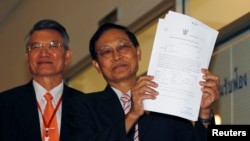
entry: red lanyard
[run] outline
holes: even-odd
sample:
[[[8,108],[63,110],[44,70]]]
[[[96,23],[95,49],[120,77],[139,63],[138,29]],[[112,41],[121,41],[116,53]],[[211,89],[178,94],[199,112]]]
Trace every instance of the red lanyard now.
[[[53,112],[52,116],[51,116],[49,121],[47,124],[46,122],[43,114],[42,113],[41,107],[40,106],[38,102],[37,103],[37,107],[42,115],[42,116],[43,122],[45,126],[45,128],[49,128],[52,120],[54,117],[59,108],[60,105],[62,101],[62,96],[61,96],[56,106],[56,107]]]

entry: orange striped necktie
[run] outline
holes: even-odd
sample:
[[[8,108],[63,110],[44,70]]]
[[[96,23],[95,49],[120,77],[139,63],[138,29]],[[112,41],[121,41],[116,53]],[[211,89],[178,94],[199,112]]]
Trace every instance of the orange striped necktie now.
[[[44,120],[43,129],[43,140],[46,141],[59,141],[58,127],[57,122],[56,116],[56,112],[53,106],[52,101],[53,97],[50,93],[46,93],[44,96],[47,101],[44,112],[43,116]]]
[[[121,99],[121,100],[123,103],[123,108],[125,115],[130,111],[130,103],[131,99],[130,95],[126,94],[123,94],[120,99]],[[139,137],[138,122],[135,126],[135,128],[134,141],[139,141]]]

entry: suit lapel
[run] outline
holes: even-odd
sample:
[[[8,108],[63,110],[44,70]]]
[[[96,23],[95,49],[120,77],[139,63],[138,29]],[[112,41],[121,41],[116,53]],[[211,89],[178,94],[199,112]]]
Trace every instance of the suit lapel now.
[[[19,113],[18,117],[20,117],[21,123],[22,125],[20,126],[24,128],[23,130],[29,135],[30,133],[30,139],[34,139],[35,138],[40,137],[39,140],[41,139],[41,133],[40,128],[39,115],[36,101],[36,97],[34,89],[32,83],[32,81],[30,81],[27,85],[23,86],[26,87],[22,93],[21,91],[19,97],[20,95],[18,106],[19,111],[17,112]]]
[[[112,117],[109,119],[113,119],[124,118],[124,114],[123,109],[119,100],[116,94],[112,89],[110,86],[107,86],[103,92],[101,96],[100,95],[96,98],[100,98],[101,99],[97,101],[99,101],[99,105],[102,109],[102,110],[106,111],[109,117]]]
[[[68,138],[68,134],[67,121],[67,111],[68,103],[71,93],[70,89],[69,88],[69,87],[64,84],[63,92],[62,97],[62,108],[61,123],[60,139],[62,141],[63,141],[63,140]]]

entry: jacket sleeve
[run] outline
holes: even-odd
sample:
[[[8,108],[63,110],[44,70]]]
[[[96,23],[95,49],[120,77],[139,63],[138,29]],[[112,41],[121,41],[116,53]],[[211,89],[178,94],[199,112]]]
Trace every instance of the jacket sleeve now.
[[[207,141],[208,139],[208,128],[207,128],[203,125],[202,121],[198,119],[198,121],[196,121],[195,126],[194,133],[195,131],[195,140],[198,141]],[[214,114],[211,118],[211,120],[209,126],[211,125],[215,125],[215,121]]]

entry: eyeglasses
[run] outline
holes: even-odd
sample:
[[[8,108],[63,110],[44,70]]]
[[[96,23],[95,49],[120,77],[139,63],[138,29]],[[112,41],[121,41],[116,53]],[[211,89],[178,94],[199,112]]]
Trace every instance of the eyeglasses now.
[[[59,50],[59,48],[64,46],[64,45],[58,42],[54,41],[50,41],[50,42],[44,44],[36,42],[32,43],[29,44],[27,48],[28,51],[31,52],[40,52],[43,48],[44,50],[46,46],[47,48],[45,49],[48,49],[50,51],[55,51]]]
[[[112,58],[115,51],[115,50],[120,54],[125,54],[131,51],[132,47],[134,46],[133,43],[126,41],[123,40],[119,41],[116,47],[116,49],[114,49],[108,45],[105,45],[99,48],[101,49],[95,53],[99,54],[101,57],[106,58]]]

